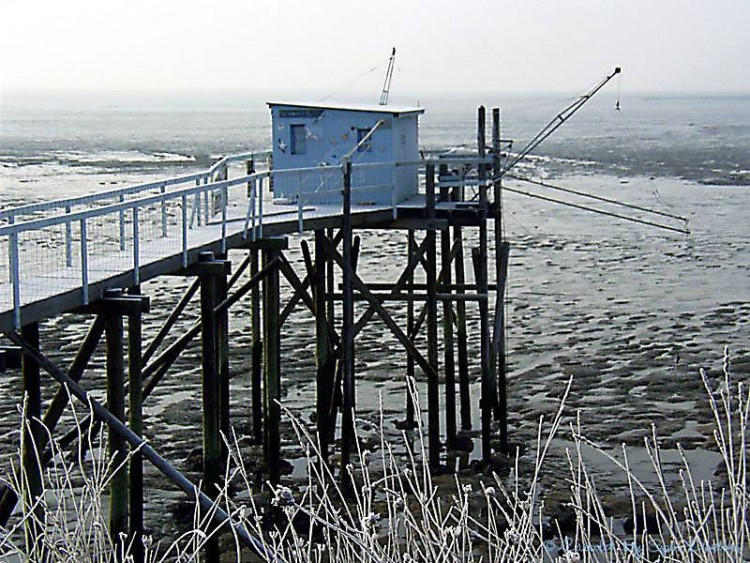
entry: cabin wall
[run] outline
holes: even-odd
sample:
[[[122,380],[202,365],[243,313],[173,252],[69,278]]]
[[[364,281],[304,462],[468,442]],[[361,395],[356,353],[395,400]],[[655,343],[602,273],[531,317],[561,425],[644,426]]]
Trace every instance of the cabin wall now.
[[[418,120],[416,115],[409,115],[396,119],[393,135],[395,151],[395,160],[401,162],[415,161],[419,160]],[[418,167],[416,165],[396,168],[394,175],[394,180],[396,184],[396,198],[398,202],[415,195],[418,191]]]
[[[386,113],[287,106],[272,106],[272,116],[274,169],[283,170],[340,165],[342,157],[354,150],[361,136],[381,119],[385,122],[374,132],[369,143],[353,153],[351,161],[355,164],[386,162],[416,158],[418,150],[417,114],[399,116]],[[416,192],[416,170],[402,169],[394,170],[391,166],[362,170],[354,169],[352,179],[352,198],[355,203],[389,204],[400,201]],[[341,201],[342,175],[340,169],[275,177],[274,194],[277,199],[295,202],[300,196],[305,203],[336,203]]]

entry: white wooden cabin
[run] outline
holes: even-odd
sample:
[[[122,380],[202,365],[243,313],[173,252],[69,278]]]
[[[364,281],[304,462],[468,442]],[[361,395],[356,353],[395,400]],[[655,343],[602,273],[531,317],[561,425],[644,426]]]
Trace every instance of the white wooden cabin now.
[[[419,157],[418,117],[424,112],[423,108],[370,105],[352,105],[292,102],[268,102],[272,116],[273,146],[273,170],[318,169],[274,176],[274,199],[291,202],[330,203],[341,202],[342,173],[340,167],[343,157],[350,153],[353,166],[352,181],[352,202],[361,204],[392,205],[408,198],[418,192],[418,167],[414,165],[395,167],[394,162],[415,162]],[[356,148],[378,121],[382,121],[369,139]],[[376,163],[383,166],[358,167],[357,165]]]

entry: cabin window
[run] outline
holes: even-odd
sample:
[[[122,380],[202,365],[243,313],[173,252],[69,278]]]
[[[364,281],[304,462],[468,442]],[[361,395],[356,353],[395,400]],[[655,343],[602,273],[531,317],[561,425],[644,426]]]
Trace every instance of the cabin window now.
[[[304,125],[298,124],[293,124],[291,127],[291,155],[302,155],[306,154],[306,129]]]
[[[358,152],[372,152],[372,136],[366,142],[361,144],[358,148]],[[367,135],[370,131],[370,129],[365,128],[357,129],[357,143],[359,144]]]

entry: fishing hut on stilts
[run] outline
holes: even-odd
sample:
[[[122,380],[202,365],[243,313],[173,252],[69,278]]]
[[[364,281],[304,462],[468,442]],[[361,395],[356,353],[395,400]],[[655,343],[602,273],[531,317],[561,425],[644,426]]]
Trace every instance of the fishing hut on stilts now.
[[[9,342],[1,354],[20,357],[27,425],[21,445],[29,484],[25,500],[4,489],[0,498],[0,524],[6,524],[19,499],[41,511],[41,476],[36,454],[45,464],[51,457],[46,430],[54,431],[70,395],[90,406],[94,422],[106,426],[115,467],[131,450],[136,452],[111,480],[110,529],[114,542],[133,540],[135,562],[143,559],[143,462],[149,462],[206,510],[212,510],[214,521],[232,526],[242,542],[263,554],[263,544],[235,523],[221,507],[210,507],[228,455],[222,438],[236,422],[229,409],[231,393],[229,311],[244,299],[251,305],[242,330],[251,333],[249,376],[253,439],[262,444],[267,478],[273,485],[282,481],[281,414],[283,360],[280,343],[293,329],[286,321],[297,306],[314,315],[316,390],[315,421],[322,456],[339,451],[342,480],[356,439],[354,420],[358,385],[355,364],[357,335],[376,318],[383,322],[407,357],[407,387],[425,387],[429,466],[438,471],[444,450],[462,446],[462,431],[472,430],[472,409],[480,409],[480,463],[487,467],[509,450],[503,303],[509,253],[502,226],[502,177],[546,136],[539,135],[524,152],[511,156],[501,138],[499,109],[492,108],[488,133],[485,107],[477,109],[477,149],[469,154],[420,155],[418,148],[418,108],[272,102],[273,152],[225,157],[207,171],[99,194],[0,210],[0,330]],[[202,405],[202,478],[200,488],[144,440],[143,406],[193,340],[200,341]],[[407,258],[396,281],[366,280],[360,274],[361,229],[404,231]],[[50,359],[40,338],[39,323],[66,312],[93,319],[75,357],[66,366]],[[186,276],[193,281],[171,311],[155,311],[141,284],[164,275]],[[82,384],[100,339],[105,341],[106,402],[95,400]],[[467,309],[477,307],[480,357],[469,361]],[[298,272],[288,258],[289,234],[309,234],[300,243],[305,268]],[[167,339],[190,307],[196,307],[199,319],[187,330]],[[54,395],[44,400],[40,393],[42,370],[60,383]],[[160,317],[160,327],[144,342],[144,316]],[[407,393],[405,426],[414,425],[418,410]],[[406,303],[406,321],[389,310],[389,303]],[[72,445],[79,436],[75,429],[59,439],[62,448]],[[218,542],[212,537],[207,546],[209,559],[218,555]],[[291,298],[282,303],[281,280],[291,287]],[[365,302],[365,312],[355,318],[355,301]],[[575,108],[551,126],[547,135],[574,113]],[[472,381],[480,381],[480,396],[471,396]],[[426,348],[417,345],[419,335],[426,335]],[[30,519],[27,535],[39,533]],[[468,230],[476,244],[468,248]]]
[[[499,183],[492,180],[501,168],[499,111],[494,109],[490,144],[486,142],[485,109],[478,111],[478,146],[475,155],[419,157],[417,120],[423,109],[270,103],[274,133],[273,168],[260,169],[266,155],[241,155],[225,158],[207,172],[85,197],[2,210],[3,283],[0,287],[0,327],[9,343],[3,353],[20,355],[29,437],[21,442],[30,483],[28,503],[41,494],[41,478],[32,443],[46,462],[52,456],[39,420],[52,432],[60,419],[69,395],[91,405],[93,418],[107,427],[109,448],[116,465],[127,457],[128,448],[138,452],[116,472],[111,482],[110,526],[113,539],[134,538],[138,549],[143,528],[143,461],[148,461],[191,496],[196,486],[144,440],[143,405],[193,339],[200,341],[202,382],[202,483],[198,500],[208,510],[228,456],[221,435],[230,435],[231,419],[228,311],[243,298],[250,300],[251,368],[252,436],[262,444],[268,480],[281,481],[281,341],[291,329],[285,322],[295,307],[303,306],[315,316],[316,384],[315,417],[322,455],[339,449],[342,481],[355,443],[356,380],[355,359],[357,334],[377,317],[397,339],[408,359],[408,379],[425,379],[429,465],[439,468],[442,449],[458,443],[459,428],[469,430],[475,405],[481,408],[482,459],[489,463],[493,455],[492,417],[500,420],[500,453],[507,451],[506,407],[502,341],[502,284],[488,284],[490,266],[504,279],[508,253],[500,229]],[[408,257],[396,282],[366,281],[358,274],[362,229],[404,230]],[[50,360],[40,339],[39,323],[62,312],[94,317],[90,327],[69,367]],[[193,281],[172,311],[153,311],[141,284],[162,275],[186,275]],[[105,339],[106,402],[98,402],[81,384],[100,339]],[[477,366],[467,356],[467,306],[479,306],[481,355]],[[311,233],[314,242],[301,241],[305,270],[298,273],[286,256],[289,233]],[[180,316],[189,308],[197,295],[200,321],[165,345]],[[467,229],[477,229],[479,245],[469,250],[475,281],[466,281],[464,236]],[[54,240],[49,247],[64,264],[55,270],[55,260],[32,264],[41,237]],[[39,389],[42,370],[61,384],[55,395],[45,402]],[[143,317],[156,312],[164,321],[148,342],[144,342]],[[0,499],[0,515],[6,523],[18,499],[7,488]],[[407,302],[406,327],[389,310],[390,302]],[[417,409],[408,394],[405,425],[414,425]],[[482,398],[470,397],[470,382],[480,374]],[[291,298],[282,304],[280,284],[284,278],[293,290]],[[230,164],[244,162],[243,174],[229,179]],[[354,301],[365,301],[367,310],[355,319]],[[78,439],[75,430],[59,440],[65,447]],[[488,241],[488,221],[497,224],[496,240]],[[491,292],[500,293],[494,317],[490,312]],[[415,342],[419,333],[426,333],[427,350],[420,349]],[[97,240],[105,228],[114,228],[113,240]],[[498,246],[496,264],[490,263],[489,244]],[[214,517],[219,523],[231,517],[219,508]],[[260,549],[257,539],[240,534],[247,544]],[[423,269],[424,283],[415,283],[416,270]],[[440,337],[444,340],[442,362],[439,357]],[[210,541],[208,549],[215,554],[218,546]],[[439,420],[443,400],[445,420]]]

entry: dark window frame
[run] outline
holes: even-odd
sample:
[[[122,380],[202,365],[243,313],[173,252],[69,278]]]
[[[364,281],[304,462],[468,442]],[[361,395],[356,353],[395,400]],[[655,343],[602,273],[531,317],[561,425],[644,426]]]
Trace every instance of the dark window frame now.
[[[290,155],[303,155],[307,154],[306,147],[306,128],[304,124],[291,124],[290,129]],[[301,136],[297,133],[297,132],[301,132]]]
[[[358,147],[357,151],[361,153],[373,151],[373,141],[372,136],[365,143]],[[370,128],[357,128],[357,146],[371,130]]]

